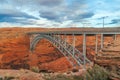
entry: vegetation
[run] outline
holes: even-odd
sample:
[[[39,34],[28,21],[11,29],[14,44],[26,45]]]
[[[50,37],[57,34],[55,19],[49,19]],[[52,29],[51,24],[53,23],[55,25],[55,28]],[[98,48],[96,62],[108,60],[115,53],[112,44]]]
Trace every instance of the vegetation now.
[[[11,80],[15,79],[15,77],[9,76],[5,76],[4,78],[0,77],[0,80]]]
[[[110,80],[109,77],[110,74],[109,73],[107,70],[97,65],[95,65],[92,69],[88,69],[85,77],[86,79],[87,80]]]
[[[2,77],[0,75],[0,80],[2,80]]]
[[[55,76],[52,76],[48,75],[50,76],[45,76],[45,79],[48,80],[110,80],[109,75],[110,75],[108,71],[101,67],[97,65],[96,64],[93,68],[89,68],[84,76],[76,76],[74,75],[68,76],[60,74]]]
[[[34,66],[35,67],[31,67],[30,70],[34,72],[39,73],[40,69],[39,71],[39,68]]]
[[[44,76],[45,80],[74,80],[70,78],[72,77],[69,77],[62,74],[61,74],[54,76],[49,76],[51,75]]]

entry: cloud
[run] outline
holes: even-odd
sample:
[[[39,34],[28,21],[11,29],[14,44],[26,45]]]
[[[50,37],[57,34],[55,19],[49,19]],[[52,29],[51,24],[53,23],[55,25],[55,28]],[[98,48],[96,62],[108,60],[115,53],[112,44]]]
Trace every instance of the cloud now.
[[[40,15],[40,17],[50,20],[57,22],[61,22],[59,23],[70,20],[75,20],[75,18],[80,17],[82,18],[80,19],[84,18],[88,18],[86,17],[90,15],[85,12],[87,12],[89,12],[84,9],[86,6],[85,5],[85,1],[81,0],[66,0],[67,3],[65,3],[65,1],[65,0],[64,1],[64,3],[59,4],[61,5],[53,4],[56,6],[54,7],[48,7],[43,9],[39,11]],[[83,14],[82,15],[82,16],[79,15]],[[63,0],[61,1],[63,2]],[[85,16],[84,14],[85,13]]]
[[[22,25],[35,25],[36,24],[36,20],[23,18],[19,17],[20,18],[16,17],[9,17],[7,18],[1,19],[0,22],[1,22],[14,23],[12,24],[16,23],[14,24],[18,23]]]
[[[101,25],[96,23],[102,23],[102,19],[97,19],[105,16],[109,16],[109,21],[108,18],[105,18],[105,22],[107,23],[114,24],[119,24],[119,20],[115,20],[120,18],[120,11],[119,0],[113,0],[115,1],[109,0],[111,1],[105,0],[97,0],[93,1],[89,0],[0,0],[0,24],[4,22],[7,22],[7,24],[12,23],[16,25],[20,25],[19,24],[23,26],[23,25],[30,26],[28,25],[35,26],[46,26],[44,27],[51,26],[68,26],[74,24],[78,25],[78,27],[81,23],[82,22],[89,22],[93,24],[93,26],[99,25]],[[95,20],[90,20],[93,19]]]
[[[24,7],[28,6],[32,8],[33,10],[33,8],[36,9],[34,8],[40,9],[39,8],[39,7],[44,6],[48,7],[52,7],[60,5],[65,1],[63,0],[23,0],[25,1],[21,0],[11,0],[9,1],[7,0],[9,3],[14,5],[15,6],[20,6]],[[38,7],[38,8],[37,8],[37,7]]]
[[[0,0],[0,4],[1,2],[2,4],[8,2],[5,0]]]
[[[49,20],[56,20],[54,21],[59,20],[60,15],[54,12],[50,11],[44,11],[40,12],[40,17],[45,18]]]
[[[43,6],[54,6],[59,5],[64,1],[62,0],[36,0],[36,2]]]
[[[39,11],[40,15],[40,17],[45,18],[49,20],[56,21],[57,22],[61,22],[69,20],[77,21],[78,19],[80,21],[82,19],[89,18],[95,15],[94,14],[93,12],[86,11],[82,11],[78,9],[74,10],[74,12],[69,8],[63,8],[65,9],[58,11],[60,10],[55,9],[51,10],[43,10]]]
[[[86,13],[85,15],[83,14],[84,12],[83,8],[85,8],[85,4],[84,2],[86,1],[78,0],[23,0],[25,1],[21,0],[4,0],[8,3],[4,4],[5,9],[0,9],[0,18],[1,18],[0,22],[11,22],[16,23],[27,24],[27,20],[29,25],[29,19],[36,19],[37,22],[37,18],[33,16],[37,16],[37,11],[38,12],[40,16],[37,17],[40,17],[40,19],[48,19],[46,20],[53,22],[51,23],[64,23],[64,21],[69,21],[69,19],[71,20],[75,20],[75,18],[79,17],[83,18],[87,18],[88,15]],[[26,18],[25,22],[22,18]],[[8,4],[10,7],[9,9],[7,6]],[[20,18],[22,19],[17,19],[19,18],[22,17]],[[82,16],[79,15],[82,14]],[[34,13],[35,11],[36,13]],[[55,25],[57,24],[53,24]],[[4,13],[1,13],[2,12]],[[33,15],[30,15],[31,14]]]
[[[32,19],[39,19],[31,15],[26,14],[28,13],[18,11],[16,10],[2,9],[0,9],[0,22],[16,22],[17,18],[21,18]]]
[[[8,9],[0,9],[0,15],[1,19],[3,17],[22,17],[26,18],[39,19],[35,17],[24,12],[16,11],[18,10],[14,10],[10,9],[12,10]]]
[[[81,19],[90,18],[95,15],[94,14],[93,12],[86,12],[84,13],[79,15],[74,19],[80,20]]]
[[[62,14],[58,12],[58,13],[50,11],[46,11],[44,12],[40,12],[40,17],[45,18],[49,20],[52,20],[58,22],[67,21],[68,20],[79,21],[83,19],[90,18],[95,15],[94,14],[93,12],[86,12],[79,14],[80,15],[73,13],[75,14],[70,13],[72,14],[66,13],[62,13]]]
[[[15,24],[7,22],[0,22],[0,28],[7,27],[16,27],[21,25],[19,24]]]
[[[114,19],[111,21],[112,22],[108,24],[116,24],[120,23],[120,19]]]
[[[84,12],[80,14],[75,14],[71,16],[68,16],[68,20],[72,20],[74,23],[79,22],[87,21],[84,19],[92,18],[90,17],[94,16],[94,13],[92,12]]]

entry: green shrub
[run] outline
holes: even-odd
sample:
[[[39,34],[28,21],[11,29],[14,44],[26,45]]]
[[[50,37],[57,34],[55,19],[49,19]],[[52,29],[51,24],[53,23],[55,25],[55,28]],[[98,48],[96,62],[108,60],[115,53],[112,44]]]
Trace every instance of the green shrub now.
[[[3,80],[12,80],[16,78],[12,76],[5,76]]]
[[[86,80],[110,80],[109,77],[110,74],[109,73],[107,70],[97,65],[95,65],[92,69],[88,69],[86,75],[85,76]]]
[[[3,80],[2,76],[1,78],[0,76],[0,80]]]
[[[55,76],[51,76],[49,75],[50,76],[45,76],[45,80],[110,80],[109,77],[110,75],[108,71],[101,67],[97,65],[94,66],[94,67],[87,69],[87,70],[84,76],[78,76],[74,75],[68,76],[70,77],[60,74]]]
[[[39,68],[34,66],[35,67],[31,67],[30,70],[34,72],[39,73],[40,69],[39,71]]]
[[[45,76],[44,79],[47,80],[74,80],[72,78],[61,74],[54,76]]]
[[[84,77],[82,76],[72,76],[73,78],[73,80],[84,80]]]

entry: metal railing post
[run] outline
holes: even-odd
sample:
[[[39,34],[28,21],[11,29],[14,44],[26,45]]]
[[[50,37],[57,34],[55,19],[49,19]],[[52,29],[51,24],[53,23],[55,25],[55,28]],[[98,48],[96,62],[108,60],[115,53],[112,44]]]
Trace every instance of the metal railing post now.
[[[65,44],[65,48],[67,48],[67,37],[65,33],[65,42],[64,46]]]

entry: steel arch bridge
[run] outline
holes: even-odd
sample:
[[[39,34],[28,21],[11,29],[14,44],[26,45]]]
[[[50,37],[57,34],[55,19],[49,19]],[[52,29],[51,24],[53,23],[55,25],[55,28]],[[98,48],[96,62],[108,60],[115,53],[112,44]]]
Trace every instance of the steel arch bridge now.
[[[98,31],[90,30],[89,32],[88,30],[84,31],[57,31],[41,32],[30,32],[26,34],[30,35],[30,50],[32,51],[34,50],[37,43],[39,41],[44,38],[51,42],[67,59],[73,66],[87,65],[85,64],[90,63],[92,62],[86,57],[86,36],[89,35],[95,35],[96,38],[95,43],[96,44],[95,47],[95,52],[97,55],[98,49],[98,36],[96,35],[101,35],[101,48],[102,48],[105,46],[103,45],[104,41],[104,37],[107,36],[112,36],[114,40],[116,39],[116,35],[120,34],[120,29],[98,29]],[[75,35],[83,35],[83,52],[81,52],[77,49],[75,47]],[[66,34],[67,35],[72,35],[73,37],[72,45],[67,42]],[[62,36],[66,37],[64,38],[60,37]]]
[[[30,45],[30,50],[33,51],[38,41],[39,41],[44,38],[51,42],[58,50],[62,53],[73,66],[76,66],[79,65],[77,66],[84,65],[84,54],[83,54],[78,50],[74,47],[65,41],[66,40],[61,39],[59,35],[49,35],[43,34],[41,35],[42,34],[35,36],[35,37],[32,41]],[[88,60],[86,56],[85,61],[86,63],[90,63],[90,62],[89,58]]]

